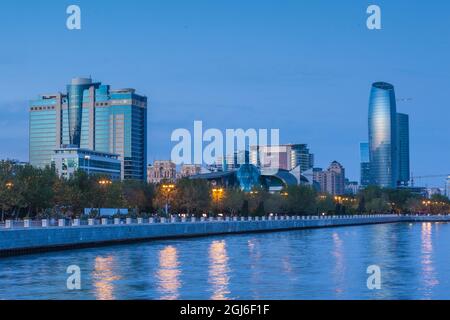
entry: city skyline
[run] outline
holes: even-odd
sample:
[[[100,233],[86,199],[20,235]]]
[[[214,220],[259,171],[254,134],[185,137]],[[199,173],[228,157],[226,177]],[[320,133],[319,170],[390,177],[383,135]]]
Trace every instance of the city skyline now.
[[[165,4],[139,4],[142,10],[107,3],[112,17],[123,15],[128,24],[110,25],[95,10],[105,4],[80,1],[84,19],[82,31],[70,32],[63,26],[65,5],[35,4],[21,6],[19,2],[5,5],[5,12],[20,12],[23,25],[7,17],[2,22],[5,26],[0,32],[10,45],[0,54],[2,71],[0,104],[1,122],[5,132],[0,139],[0,157],[27,160],[27,101],[39,93],[58,88],[72,76],[83,75],[105,80],[114,87],[132,86],[150,98],[148,162],[170,157],[170,132],[176,128],[190,128],[193,120],[204,120],[208,127],[227,128],[277,127],[281,129],[281,143],[307,143],[316,157],[316,167],[326,167],[331,160],[337,160],[344,165],[351,180],[359,180],[359,142],[365,141],[368,97],[367,89],[374,81],[386,81],[396,85],[399,108],[411,116],[411,170],[416,175],[447,174],[450,151],[444,147],[450,130],[445,123],[448,113],[445,91],[449,66],[441,63],[449,53],[449,41],[432,32],[448,24],[442,12],[430,12],[425,4],[407,3],[414,20],[404,15],[402,10],[405,3],[380,3],[384,13],[382,31],[370,31],[365,28],[365,4],[327,4],[329,14],[320,10],[321,4],[287,4],[274,10],[264,1],[254,16],[250,15],[254,6],[242,4],[232,23],[222,17],[233,14],[233,3],[228,6],[208,4],[179,5],[177,11],[170,11]],[[126,36],[130,43],[139,43],[141,50],[135,52],[117,46],[116,50],[102,50],[118,36]],[[65,38],[77,45],[72,48],[58,47],[57,53],[44,49],[48,44],[37,40],[44,38]],[[221,10],[220,17],[201,15],[199,8]],[[30,26],[37,11],[42,21],[32,29]],[[422,12],[430,13],[421,24],[414,23]],[[420,41],[414,43],[401,35],[411,33]],[[429,184],[443,185],[443,179],[434,179]],[[269,13],[274,16],[273,22],[265,25]],[[16,30],[14,38],[8,33],[8,29]],[[93,50],[84,50],[84,44],[91,46]],[[141,35],[148,35],[148,40],[141,41]],[[120,58],[128,54],[126,61]]]

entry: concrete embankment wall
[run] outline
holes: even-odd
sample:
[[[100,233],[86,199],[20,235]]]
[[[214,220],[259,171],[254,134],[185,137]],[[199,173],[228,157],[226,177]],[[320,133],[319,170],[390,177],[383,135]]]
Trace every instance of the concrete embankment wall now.
[[[364,217],[313,219],[269,220],[263,221],[223,221],[201,222],[165,223],[156,223],[121,225],[82,226],[62,227],[5,229],[0,230],[0,256],[14,255],[45,251],[96,246],[156,239],[190,237],[226,234],[232,234],[254,232],[280,231],[298,229],[333,227],[344,226],[415,221],[412,217],[386,216],[370,216]],[[435,221],[443,221],[443,217]]]

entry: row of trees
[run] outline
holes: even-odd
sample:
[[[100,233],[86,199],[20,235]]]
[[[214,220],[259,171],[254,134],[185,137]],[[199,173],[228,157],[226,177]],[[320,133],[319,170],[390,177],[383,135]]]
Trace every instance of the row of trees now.
[[[232,188],[222,189],[211,186],[207,181],[199,180],[181,179],[175,184],[163,184],[155,186],[135,181],[110,181],[107,177],[97,176],[90,176],[80,171],[69,179],[60,179],[52,168],[40,169],[29,166],[20,166],[4,161],[0,163],[0,201],[1,219],[16,218],[62,217],[74,217],[82,215],[84,208],[129,208],[134,216],[154,213],[165,214],[166,210],[172,213],[182,213],[195,215],[210,214],[248,215],[283,214],[308,215],[315,214],[334,214],[393,213],[416,213],[445,214],[450,213],[450,202],[448,198],[436,195],[431,199],[425,199],[406,190],[395,190],[372,187],[367,188],[355,196],[343,196],[335,197],[325,194],[319,194],[309,186],[290,186],[280,193],[272,194],[261,188],[248,193]]]
[[[52,168],[39,169],[28,165],[20,166],[3,160],[0,164],[0,203],[1,219],[10,218],[37,218],[46,216],[59,217],[65,216],[70,217],[80,216],[86,208],[131,208],[135,214],[152,210],[152,200],[154,192],[153,186],[140,182],[134,181],[114,182],[103,176],[89,176],[82,171],[77,172],[73,177],[67,180],[59,177]]]
[[[327,215],[354,214],[397,213],[450,214],[450,201],[446,196],[436,195],[430,199],[426,199],[407,190],[384,189],[372,186],[360,191],[357,195],[334,197],[328,194],[321,194],[308,186],[291,186],[279,193],[270,193],[263,189],[256,189],[249,193],[243,192],[239,189],[232,188],[226,189],[219,189],[219,194],[216,196],[207,182],[195,180],[180,180],[169,193],[162,185],[157,188],[155,196],[155,204],[157,208],[162,208],[165,203],[171,203],[171,211],[197,215],[207,212],[211,214],[247,215],[258,216],[273,213],[277,214],[300,215],[325,214]]]

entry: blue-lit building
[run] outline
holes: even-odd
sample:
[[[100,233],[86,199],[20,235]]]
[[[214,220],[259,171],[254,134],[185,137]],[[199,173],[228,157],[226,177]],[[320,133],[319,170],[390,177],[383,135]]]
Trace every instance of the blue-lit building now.
[[[251,164],[244,164],[238,169],[227,171],[220,171],[201,174],[190,176],[189,179],[198,180],[205,180],[216,186],[228,187],[234,187],[248,193],[256,188],[263,188],[271,192],[279,192],[288,186],[303,185],[309,185],[310,183],[306,177],[300,174],[300,171],[294,170],[290,171],[282,169],[276,171],[268,169],[261,169]]]
[[[401,113],[397,113],[397,125],[398,141],[399,163],[398,173],[399,172],[398,184],[404,186],[408,186],[410,179],[410,162],[409,139],[409,116]]]
[[[397,185],[398,171],[398,147],[397,124],[396,99],[393,85],[383,82],[377,82],[372,85],[369,107],[369,142],[371,173],[371,179],[373,184],[383,187],[388,187],[395,188]]]
[[[361,187],[366,187],[370,185],[371,184],[370,167],[370,160],[369,143],[365,142],[364,143],[360,143],[360,183]]]
[[[370,184],[391,188],[408,185],[410,179],[409,148],[409,119],[407,115],[397,113],[395,91],[394,86],[388,83],[382,82],[377,82],[372,85],[369,104],[369,144],[370,166]]]
[[[62,148],[56,150],[52,158],[52,165],[60,177],[67,179],[71,178],[78,170],[84,171],[90,175],[96,175],[109,178],[111,180],[121,180],[121,162],[118,158],[118,155],[77,148]]]
[[[110,86],[84,78],[75,78],[67,88],[67,93],[62,93],[43,95],[30,103],[30,162],[33,166],[44,167],[50,164],[55,151],[64,148],[76,148],[118,155],[121,165],[121,179],[146,181],[147,151],[147,97],[136,94],[134,89],[111,90]]]

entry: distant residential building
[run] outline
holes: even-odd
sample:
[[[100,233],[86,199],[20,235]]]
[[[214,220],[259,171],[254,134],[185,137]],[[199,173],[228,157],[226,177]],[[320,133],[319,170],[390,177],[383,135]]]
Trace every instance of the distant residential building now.
[[[311,153],[306,144],[286,144],[288,145],[268,146],[251,146],[249,158],[251,164],[261,168],[278,168],[284,170],[292,170],[299,166],[302,172],[304,172],[314,167],[314,155]]]
[[[248,164],[249,162],[249,156],[250,152],[248,151],[240,151],[238,152],[233,153],[235,154],[224,156],[219,156],[217,157],[215,165],[212,166],[212,169],[216,169],[216,171],[230,171],[239,169],[243,164]]]
[[[426,190],[428,199],[435,195],[445,195],[445,190],[440,189],[442,188],[433,187],[431,188],[427,188]]]
[[[134,89],[112,90],[109,85],[105,85],[85,78],[75,78],[67,87],[66,93],[58,93],[40,96],[37,100],[31,101],[29,111],[30,119],[29,148],[30,164],[37,167],[44,167],[50,164],[55,151],[64,147],[90,150],[107,154],[118,154],[121,165],[121,179],[146,180],[147,164],[147,97],[136,94]]]
[[[446,195],[449,199],[450,197],[450,177],[449,175],[446,181]]]
[[[98,175],[105,176],[113,180],[121,180],[121,161],[118,159],[119,155],[94,151],[86,149],[74,148],[63,148],[61,149],[57,149],[53,155],[51,160],[51,164],[55,169],[58,175],[63,178],[68,179],[72,177],[76,171],[83,171],[90,175]]]
[[[313,176],[314,182],[318,184],[321,192],[328,193],[332,195],[341,195],[345,194],[345,170],[343,166],[338,162],[334,160],[326,171],[316,167],[313,171]]]
[[[360,184],[363,188],[368,186],[371,184],[370,169],[370,158],[369,147],[369,143],[365,142],[364,143],[360,143]]]
[[[176,164],[170,161],[154,161],[153,165],[149,165],[147,168],[147,179],[148,183],[154,184],[158,184],[164,181],[170,182],[174,182],[177,177]]]
[[[347,179],[345,179],[345,194],[354,195],[356,195],[359,191],[359,185],[357,181],[350,181]]]
[[[202,173],[202,169],[201,165],[191,164],[185,164],[181,166],[181,169],[179,177],[182,178],[190,177],[193,176],[198,175]]]

